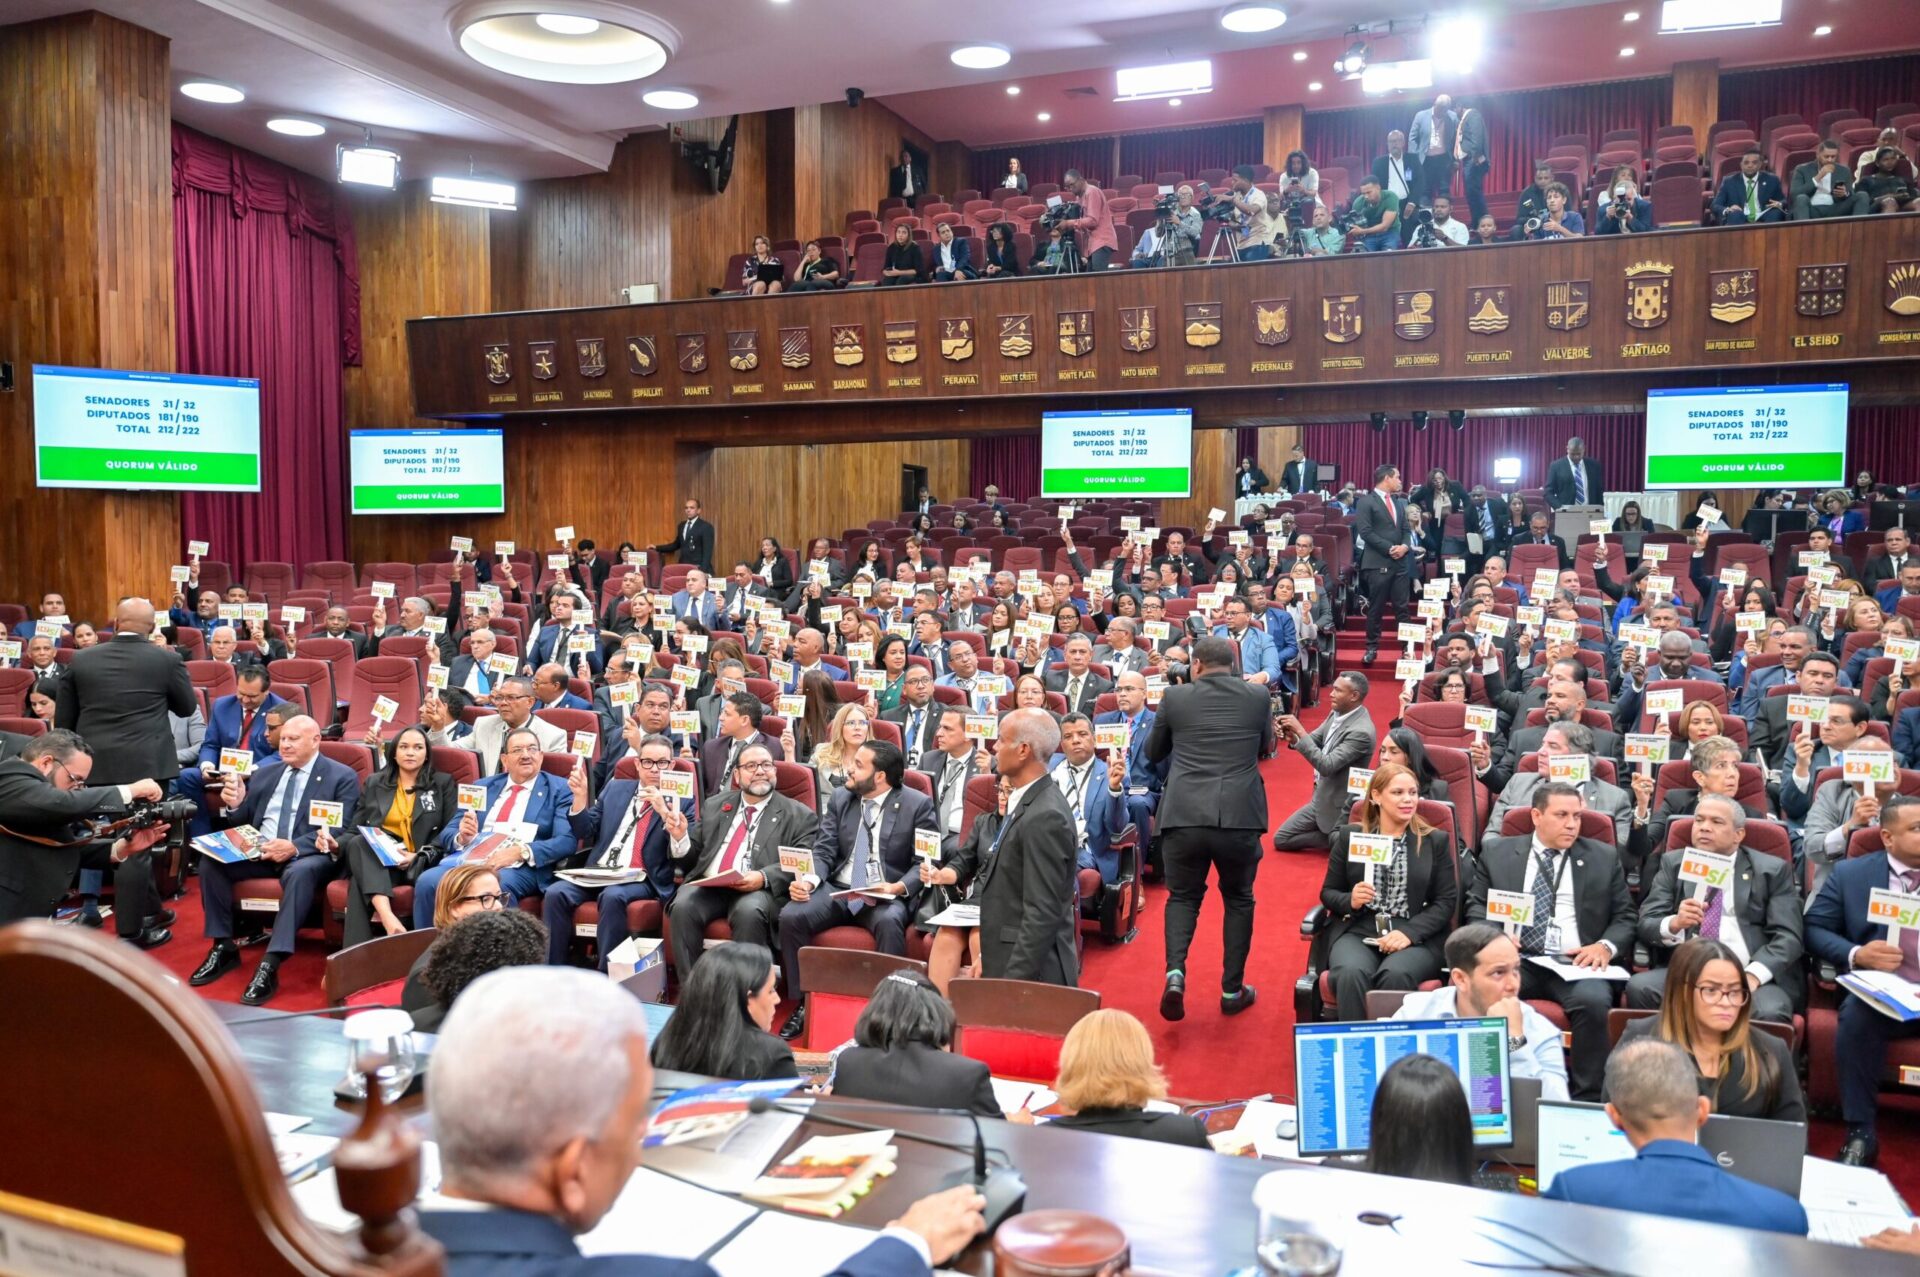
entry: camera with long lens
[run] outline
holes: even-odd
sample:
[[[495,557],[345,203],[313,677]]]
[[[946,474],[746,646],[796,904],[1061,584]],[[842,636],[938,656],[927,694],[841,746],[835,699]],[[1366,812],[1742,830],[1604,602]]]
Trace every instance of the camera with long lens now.
[[[1078,203],[1063,203],[1051,207],[1039,218],[1040,224],[1050,229],[1067,221],[1078,220],[1084,217],[1083,207]]]
[[[1411,219],[1413,229],[1410,246],[1422,248],[1431,247],[1438,245],[1438,239],[1432,228],[1433,214],[1429,209],[1421,208],[1416,210]]]
[[[1164,219],[1172,217],[1178,211],[1179,199],[1177,192],[1160,196],[1155,200],[1153,208],[1157,218]]]
[[[158,801],[136,800],[131,806],[128,814],[120,823],[123,829],[130,831],[144,830],[162,824],[184,824],[192,820],[197,811],[196,803],[186,799],[175,798]]]
[[[1235,220],[1238,215],[1237,209],[1229,202],[1209,193],[1197,206],[1203,219],[1223,223]]]

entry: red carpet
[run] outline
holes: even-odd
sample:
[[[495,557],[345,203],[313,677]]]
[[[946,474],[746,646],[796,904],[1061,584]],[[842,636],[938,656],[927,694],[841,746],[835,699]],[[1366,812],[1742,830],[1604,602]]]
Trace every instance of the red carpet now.
[[[1157,1015],[1164,970],[1162,918],[1165,888],[1151,885],[1137,938],[1126,946],[1107,946],[1090,939],[1083,956],[1083,985],[1102,992],[1104,1005],[1127,1010],[1148,1026],[1174,1095],[1196,1100],[1219,1100],[1268,1093],[1285,1100],[1292,1097],[1292,986],[1305,964],[1306,946],[1297,932],[1300,919],[1317,900],[1326,860],[1321,853],[1277,853],[1266,851],[1256,884],[1257,913],[1247,978],[1260,992],[1255,1008],[1230,1020],[1220,1014],[1217,1001],[1221,954],[1219,897],[1210,890],[1188,961],[1187,1019],[1174,1025]],[[1882,1167],[1909,1201],[1920,1201],[1920,1159],[1910,1155],[1920,1146],[1920,1104],[1890,1097],[1881,1127]],[[321,1006],[320,978],[327,945],[315,932],[302,935],[297,954],[282,965],[274,1010],[301,1010]],[[1272,829],[1306,801],[1314,774],[1297,754],[1285,749],[1263,766]],[[172,905],[178,914],[174,940],[152,955],[183,981],[206,954],[197,889]],[[1392,682],[1392,648],[1368,671],[1374,682],[1367,706],[1382,726],[1394,713],[1398,687]],[[221,1001],[238,1001],[264,946],[245,948],[241,967],[200,992]],[[1836,1121],[1816,1120],[1809,1133],[1813,1152],[1832,1155],[1843,1132]],[[1347,661],[1358,656],[1359,633],[1342,635]],[[1301,716],[1310,729],[1326,717],[1324,694],[1319,707]]]

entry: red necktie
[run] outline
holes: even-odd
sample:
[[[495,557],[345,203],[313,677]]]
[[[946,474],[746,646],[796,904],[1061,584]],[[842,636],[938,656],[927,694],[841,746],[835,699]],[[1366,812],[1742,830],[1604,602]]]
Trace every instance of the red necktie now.
[[[739,822],[726,847],[721,864],[721,872],[738,871],[743,868],[744,847],[754,823],[754,812],[749,808]]]
[[[500,824],[506,824],[513,823],[514,816],[519,803],[520,796],[524,791],[526,786],[517,784],[510,788],[507,801],[500,813],[495,823]]]
[[[648,803],[635,823],[628,859],[628,868],[644,868],[642,860],[642,849],[649,833],[655,813]]]
[[[255,711],[247,710],[243,716],[238,744],[239,748],[249,748],[248,743],[250,739],[251,727],[254,717]]]

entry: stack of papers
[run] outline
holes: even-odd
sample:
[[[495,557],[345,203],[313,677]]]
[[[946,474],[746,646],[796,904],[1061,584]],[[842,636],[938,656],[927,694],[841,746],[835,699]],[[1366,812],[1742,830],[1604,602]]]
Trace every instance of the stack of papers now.
[[[611,869],[586,868],[562,870],[556,875],[566,881],[584,887],[604,887],[642,881],[646,875],[643,867]]]
[[[1891,973],[1868,971],[1853,971],[1839,977],[1839,983],[1873,1009],[1890,1018],[1903,1022],[1920,1019],[1920,988]]]
[[[1870,1168],[1846,1166],[1826,1159],[1806,1156],[1804,1162],[1800,1201],[1809,1214],[1811,1238],[1835,1244],[1857,1246],[1861,1239],[1887,1228],[1908,1229],[1914,1222],[1900,1196],[1885,1175]]]

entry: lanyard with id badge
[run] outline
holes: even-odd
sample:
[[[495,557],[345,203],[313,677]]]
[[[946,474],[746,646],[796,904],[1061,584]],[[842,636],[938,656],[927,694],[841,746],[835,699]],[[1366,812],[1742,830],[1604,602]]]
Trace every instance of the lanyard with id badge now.
[[[1546,955],[1564,955],[1567,951],[1557,915],[1559,891],[1571,860],[1571,849],[1557,853],[1558,864],[1553,875],[1553,892],[1549,907],[1544,945]],[[1539,869],[1535,852],[1536,883]]]

